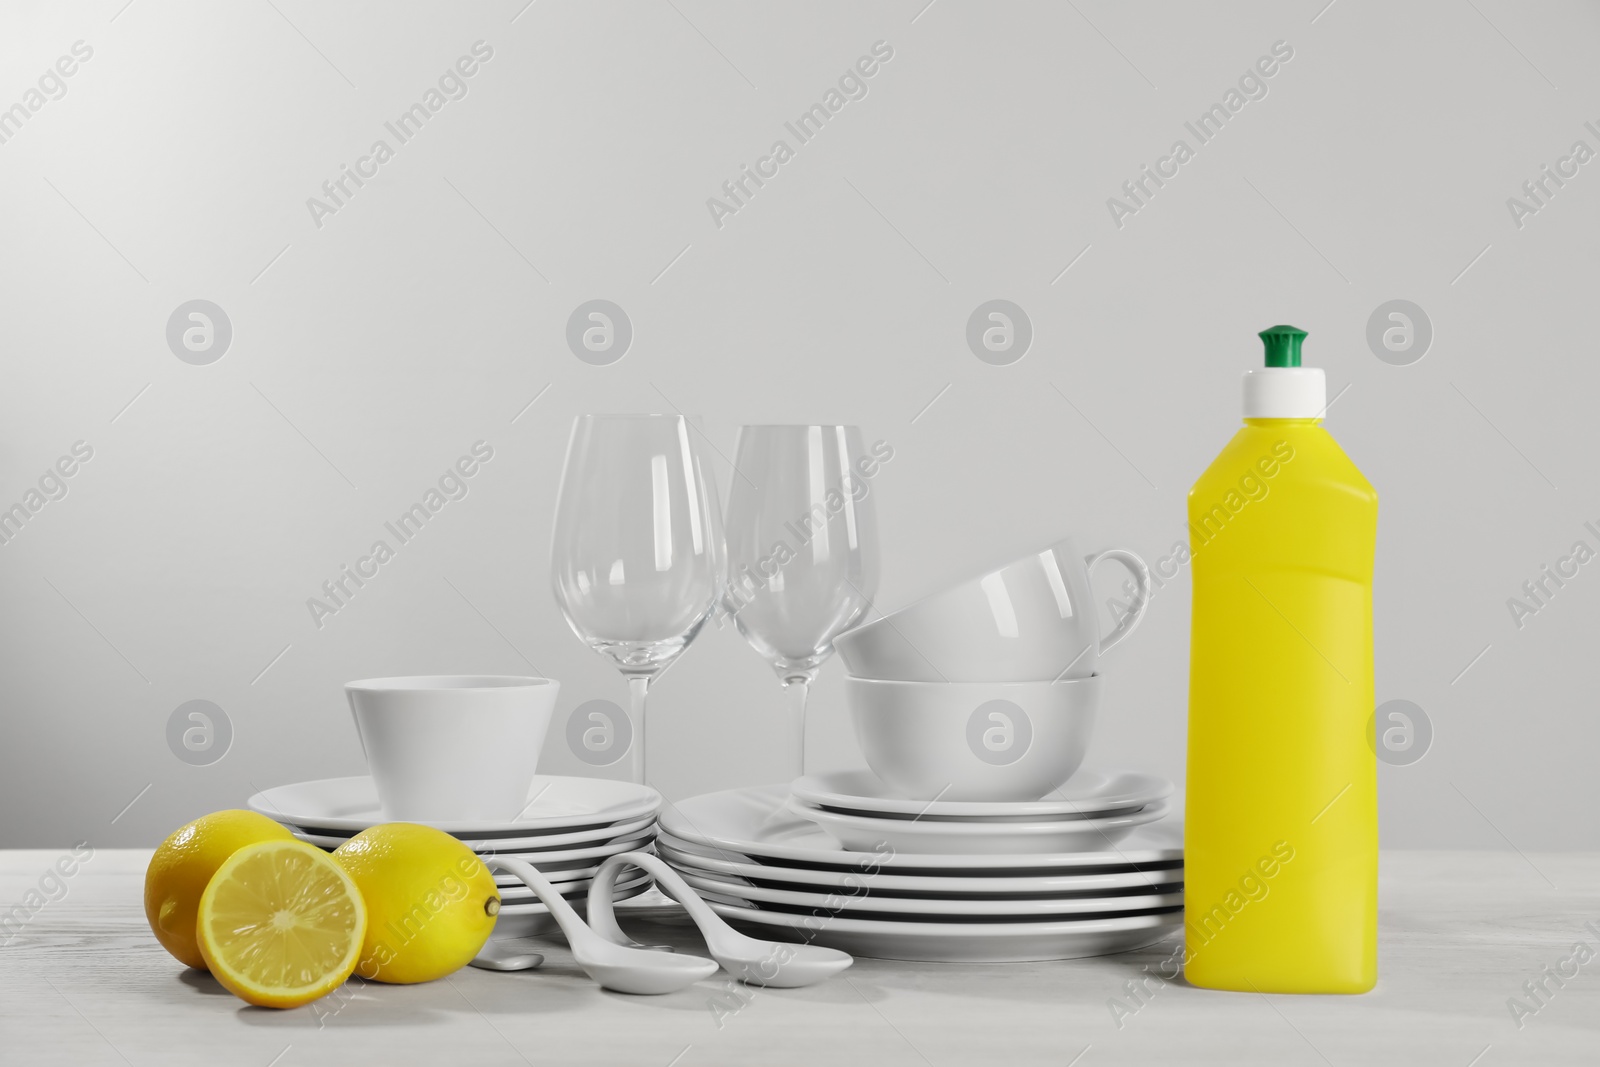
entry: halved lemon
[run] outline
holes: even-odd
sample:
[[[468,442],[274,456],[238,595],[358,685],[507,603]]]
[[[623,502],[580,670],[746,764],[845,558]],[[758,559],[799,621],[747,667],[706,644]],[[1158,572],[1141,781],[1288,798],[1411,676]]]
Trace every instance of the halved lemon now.
[[[300,841],[267,841],[241,848],[222,864],[200,898],[196,937],[207,967],[223,986],[253,1005],[291,1009],[312,1002],[339,987],[352,973],[360,956],[367,925],[367,911],[357,886],[324,851]]]
[[[177,960],[190,967],[206,967],[195,938],[199,898],[221,865],[239,848],[265,840],[293,841],[293,836],[284,826],[254,811],[228,810],[210,813],[178,829],[156,849],[147,869],[144,896],[145,913],[156,938]]]

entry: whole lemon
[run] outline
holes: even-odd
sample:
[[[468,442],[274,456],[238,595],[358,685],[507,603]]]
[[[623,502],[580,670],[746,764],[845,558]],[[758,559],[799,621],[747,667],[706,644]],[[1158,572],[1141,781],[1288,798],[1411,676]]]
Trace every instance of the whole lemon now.
[[[477,955],[494,929],[501,902],[492,874],[479,857],[461,841],[440,830],[412,823],[388,823],[369,828],[338,847],[332,856],[358,886],[366,905],[369,921],[356,973],[369,980],[402,984],[434,980],[459,970]]]
[[[264,841],[295,840],[289,830],[263,814],[237,809],[214,812],[197,819],[176,830],[157,848],[148,867],[144,891],[144,905],[148,923],[160,944],[181,963],[193,968],[208,969],[197,942],[196,926],[200,897],[218,869],[241,847]]]

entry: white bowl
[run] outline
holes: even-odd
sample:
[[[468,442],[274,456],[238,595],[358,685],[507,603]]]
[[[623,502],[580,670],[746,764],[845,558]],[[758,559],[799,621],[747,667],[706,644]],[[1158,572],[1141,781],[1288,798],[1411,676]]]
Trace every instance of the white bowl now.
[[[534,776],[560,684],[550,679],[510,676],[457,675],[378,678],[347,683],[345,688],[384,817],[390,821],[514,820],[528,804],[528,788]]]
[[[1042,680],[1089,677],[1099,671],[1099,656],[1128,636],[1138,624],[1149,601],[1149,571],[1141,559],[1129,550],[1113,549],[1085,557],[1065,538],[1048,547],[949,587],[882,618],[838,635],[833,642],[851,675],[864,678],[944,682]],[[1089,577],[1091,570],[1104,560],[1114,560],[1128,569],[1136,584],[1130,607],[1115,629],[1102,638]]]
[[[857,738],[868,766],[888,785],[912,800],[1029,801],[1041,798],[1066,781],[1080,767],[1092,733],[1101,687],[1100,676],[1059,681],[950,683],[846,678],[846,695]]]

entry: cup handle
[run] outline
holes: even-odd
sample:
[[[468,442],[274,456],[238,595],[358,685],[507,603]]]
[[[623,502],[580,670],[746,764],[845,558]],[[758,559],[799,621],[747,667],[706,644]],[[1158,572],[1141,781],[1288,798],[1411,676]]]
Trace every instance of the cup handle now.
[[[1092,579],[1092,572],[1099,563],[1106,560],[1112,560],[1124,566],[1133,577],[1136,587],[1136,594],[1132,607],[1123,617],[1115,629],[1100,642],[1099,651],[1102,655],[1121,642],[1137,627],[1149,605],[1151,586],[1149,570],[1143,559],[1129,549],[1109,549],[1086,558],[1086,567]]]

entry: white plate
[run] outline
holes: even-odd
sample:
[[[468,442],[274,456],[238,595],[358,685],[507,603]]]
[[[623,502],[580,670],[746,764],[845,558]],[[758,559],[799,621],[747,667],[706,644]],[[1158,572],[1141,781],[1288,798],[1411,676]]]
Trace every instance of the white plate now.
[[[877,894],[822,893],[756,888],[680,872],[685,881],[708,899],[774,911],[797,911],[807,914],[841,914],[867,919],[894,916],[925,916],[929,922],[980,916],[1013,916],[1020,920],[1041,921],[1086,913],[1145,912],[1182,905],[1182,887],[1166,886],[1159,891],[1112,897],[1101,895],[1066,897],[978,899],[972,900],[881,896]]]
[[[536,893],[519,881],[516,887],[499,887],[503,911],[515,907],[521,907],[540,903]],[[586,879],[579,881],[553,884],[560,894],[570,901],[586,897],[593,879]],[[633,888],[649,878],[648,874],[638,871],[618,881],[617,885],[621,888]]]
[[[608,855],[591,857],[553,861],[544,856],[536,857],[522,857],[532,862],[537,858],[537,868],[549,881],[564,881],[584,877],[592,877]],[[643,851],[652,851],[654,842],[634,846]],[[481,854],[486,861],[490,854]],[[496,884],[501,884],[498,875]],[[512,880],[519,884],[520,880]]]
[[[618,853],[648,848],[654,837],[653,828],[646,832],[584,848],[543,851],[475,849],[477,854],[485,860],[494,855],[502,855],[525,860],[544,872],[547,864],[566,864],[572,861],[590,861],[588,865],[593,865],[593,861]],[[294,832],[297,838],[331,851],[340,843],[338,839],[325,838],[300,832]]]
[[[528,807],[514,820],[470,822],[437,821],[427,824],[459,836],[484,837],[496,836],[519,837],[559,831],[603,827],[655,813],[661,802],[660,794],[651,787],[608,779],[539,775],[530,783]],[[375,785],[368,775],[305,782],[271,788],[249,797],[248,808],[314,833],[336,837],[341,830],[352,834],[386,821],[379,807]]]
[[[1074,873],[1010,876],[971,873],[967,876],[950,876],[826,870],[737,862],[681,851],[658,838],[655,851],[680,871],[729,881],[748,880],[748,884],[826,892],[831,891],[859,892],[863,889],[910,891],[926,898],[947,895],[975,897],[1081,892],[1181,883],[1184,877],[1181,862],[1162,867],[1106,869],[1101,873]]]
[[[847,813],[922,819],[977,819],[997,821],[1082,818],[1129,813],[1171,795],[1174,787],[1170,781],[1155,775],[1124,771],[1109,772],[1081,769],[1043,800],[1014,802],[956,801],[915,801],[898,796],[870,770],[861,770],[804,776],[793,781],[791,791],[797,799],[812,806]]]
[[[475,851],[483,853],[543,852],[594,846],[616,839],[634,836],[649,829],[656,820],[652,814],[641,818],[614,825],[569,832],[516,838],[506,837],[472,838],[462,835],[454,835]],[[289,824],[290,830],[306,841],[326,847],[337,847],[350,840],[353,836],[325,834]]]
[[[1127,868],[1182,859],[1182,824],[1174,819],[1139,827],[1117,846],[1103,851],[1052,854],[964,855],[904,853],[891,849],[866,853],[849,851],[789,806],[789,785],[781,784],[713,792],[665,806],[657,826],[666,843],[680,851],[743,863],[756,862],[839,871],[885,870],[895,873],[919,872],[947,876],[988,871],[1034,876],[1088,867]]]
[[[539,871],[553,884],[561,884],[574,881],[593,878],[598,871],[599,864],[589,861],[573,861],[585,865],[562,869],[551,869],[542,866]],[[503,893],[508,890],[515,892],[526,890],[525,884],[513,876],[497,872],[494,875],[495,884]]]
[[[873,853],[887,846],[898,852],[933,854],[1017,854],[1101,851],[1113,847],[1136,827],[1161,820],[1169,810],[1165,803],[1154,804],[1129,815],[1102,818],[1016,822],[909,820],[832,812],[794,802],[792,809],[817,825],[851,851]]]
[[[546,906],[540,903],[502,907],[491,936],[497,939],[536,936],[559,933],[559,927]],[[616,899],[620,901],[639,896],[646,892],[652,884],[649,877],[637,882],[628,883],[629,888],[618,890]],[[578,907],[579,914],[583,914],[584,908]]]
[[[1108,918],[1089,918],[1048,922],[923,922],[823,917],[760,911],[717,902],[707,902],[723,918],[760,927],[768,937],[774,929],[787,930],[810,942],[870,958],[941,962],[1019,962],[1067,959],[1132,951],[1162,940],[1181,927],[1182,910]]]
[[[552,869],[546,865],[536,867],[544,877],[558,888],[564,891],[568,883],[592,879],[598,872],[600,864],[592,860],[574,862],[585,865],[563,869]],[[496,886],[504,896],[508,892],[514,894],[531,892],[519,878],[491,868]],[[653,850],[644,848],[648,852]]]

